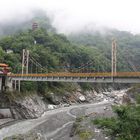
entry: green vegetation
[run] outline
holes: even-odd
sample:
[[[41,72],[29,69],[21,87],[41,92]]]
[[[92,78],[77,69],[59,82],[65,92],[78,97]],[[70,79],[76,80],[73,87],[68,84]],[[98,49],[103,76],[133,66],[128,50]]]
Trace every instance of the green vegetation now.
[[[94,123],[95,124],[102,128],[103,128],[107,135],[111,136],[114,140],[139,140],[140,138],[140,106],[138,105],[128,105],[126,106],[114,107],[114,112],[116,113],[116,117],[108,118],[103,118],[97,119],[93,121]],[[139,100],[140,98],[138,98],[138,102]]]
[[[109,59],[109,62],[107,63],[110,63],[111,53],[111,43],[113,38],[115,38],[117,42],[117,70],[120,71],[139,71],[140,69],[139,60],[140,62],[140,35],[134,35],[129,32],[124,31],[120,31],[112,29],[105,29],[102,31],[87,31],[85,30],[75,33],[69,35],[68,38],[71,42],[77,45],[82,45],[89,48],[97,49],[97,53],[99,51],[101,55],[102,55]],[[102,56],[98,56],[99,59]],[[103,64],[99,62],[101,61],[98,62],[101,64]],[[102,68],[99,69],[102,70]]]
[[[30,96],[34,95],[38,93],[34,91],[31,92],[31,91],[22,92],[22,95],[20,92],[16,91],[10,92],[12,91],[8,92],[10,91],[7,91],[3,94],[6,94],[3,96],[7,99],[9,99],[7,100],[11,103],[16,100],[19,99],[23,99],[28,96],[32,97]]]
[[[34,31],[30,30],[23,32],[18,33],[11,36],[5,37],[0,40],[0,50],[1,56],[0,58],[1,62],[9,64],[11,68],[13,73],[20,73],[21,71],[21,61],[22,49],[27,49],[30,51],[30,55],[34,57],[46,70],[44,71],[39,71],[42,72],[62,72],[66,71],[73,72],[78,72],[78,68],[90,61],[91,63],[92,61],[92,67],[90,67],[90,71],[100,71],[101,67],[106,67],[109,71],[110,67],[110,66],[105,64],[107,61],[110,65],[109,61],[111,61],[103,55],[100,55],[100,53],[97,49],[89,48],[82,46],[76,46],[72,44],[68,40],[65,36],[61,34],[51,33],[42,28],[39,28]],[[42,93],[44,93],[46,90],[52,92],[56,91],[57,92],[61,93],[67,91],[72,91],[77,88],[75,88],[74,84],[68,83],[55,83],[36,82],[38,83],[32,82],[22,82],[21,89],[23,91],[36,91]],[[31,72],[36,73],[36,67],[31,67],[30,65],[29,69],[29,73]],[[88,87],[91,88],[91,86],[87,85],[83,85],[83,89]],[[88,68],[86,69],[82,69],[82,72],[87,72]],[[8,51],[6,50],[10,50],[14,51],[10,53],[5,53]]]
[[[72,127],[70,135],[72,136],[77,135],[79,136],[80,140],[88,140],[92,138],[93,137],[93,133],[89,130],[88,131],[86,127],[85,129],[85,123],[83,126],[82,123],[86,121],[87,123],[86,117],[85,116],[81,116],[81,117],[76,118],[75,122],[73,123],[73,127]]]
[[[90,131],[84,130],[79,132],[79,136],[81,140],[88,140],[92,137],[92,133]]]

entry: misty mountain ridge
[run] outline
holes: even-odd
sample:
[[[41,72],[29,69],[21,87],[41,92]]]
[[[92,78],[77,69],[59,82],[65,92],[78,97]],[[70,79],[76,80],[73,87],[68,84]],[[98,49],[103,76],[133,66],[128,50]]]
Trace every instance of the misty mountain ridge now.
[[[53,22],[52,17],[50,20],[50,18],[45,11],[39,10],[37,9],[33,11],[32,12],[31,16],[27,16],[27,18],[23,17],[23,20],[22,17],[18,17],[20,18],[16,20],[16,19],[8,21],[9,22],[1,22],[0,25],[0,36],[3,36],[15,34],[17,32],[24,31],[30,29],[32,29],[32,25],[34,22],[38,23],[39,27],[47,29],[47,31],[56,33],[57,31],[56,27],[53,26]],[[114,38],[113,37],[119,38],[117,37],[130,36],[128,37],[136,36],[131,33],[126,31],[120,31],[116,29],[109,28],[107,27],[99,26],[93,23],[90,23],[77,30],[71,32],[63,33],[69,38],[73,37],[71,38],[77,37],[82,35],[85,36],[99,36],[104,38],[106,36]]]
[[[4,22],[0,23],[0,36],[5,36],[14,34],[18,32],[26,31],[27,30],[32,29],[32,25],[35,21],[38,24],[39,28],[45,28],[48,30],[46,31],[52,32],[56,32],[56,29],[52,26],[51,19],[50,20],[46,14],[46,12],[38,10],[34,10],[36,11],[33,11],[32,16],[28,17],[25,19],[21,19],[21,18],[20,16],[18,20],[14,19],[16,20],[7,21],[9,22]]]
[[[98,30],[95,26],[95,30],[92,26],[92,28],[88,28],[86,27],[81,30],[82,31],[74,32],[73,32],[67,35],[67,36],[72,43],[79,45],[99,47],[103,46],[111,46],[111,43],[114,38],[117,42],[118,46],[122,47],[121,48],[125,47],[129,48],[133,47],[140,47],[140,36],[139,34],[135,35],[127,31],[120,31],[116,29],[111,29],[103,27],[100,27],[102,28]]]

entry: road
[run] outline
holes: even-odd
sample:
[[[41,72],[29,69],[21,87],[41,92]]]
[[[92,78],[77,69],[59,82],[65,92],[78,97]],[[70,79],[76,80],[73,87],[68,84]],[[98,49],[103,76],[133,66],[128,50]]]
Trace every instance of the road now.
[[[104,111],[104,106],[106,106],[110,104],[108,101],[102,101],[102,102],[91,104],[74,105],[74,106],[60,108],[58,109],[48,111],[43,114],[41,118],[35,119],[22,121],[7,127],[0,129],[0,140],[3,140],[3,138],[8,137],[15,135],[22,134],[26,135],[30,133],[35,134],[36,134],[46,140],[80,140],[76,137],[72,137],[72,138],[69,136],[73,123],[75,120],[75,118],[81,116],[92,113],[92,112],[103,113]]]

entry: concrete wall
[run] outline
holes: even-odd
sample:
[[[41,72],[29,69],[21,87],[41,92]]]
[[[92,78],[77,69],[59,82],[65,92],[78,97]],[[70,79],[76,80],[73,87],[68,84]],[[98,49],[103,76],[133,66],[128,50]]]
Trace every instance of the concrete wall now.
[[[6,84],[8,89],[6,90],[10,91],[13,91],[13,87],[12,82],[11,80],[7,79]]]
[[[3,108],[1,109],[0,110],[0,117],[1,117],[4,118],[2,117],[7,118],[12,118],[12,116],[11,112],[9,108]]]

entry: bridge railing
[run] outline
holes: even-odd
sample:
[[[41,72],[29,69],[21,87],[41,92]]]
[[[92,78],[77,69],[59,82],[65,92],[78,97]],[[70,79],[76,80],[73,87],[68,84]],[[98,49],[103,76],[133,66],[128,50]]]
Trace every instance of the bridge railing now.
[[[61,72],[59,73],[53,73],[37,74],[8,74],[8,77],[138,77],[139,76],[140,78],[140,72],[118,72],[114,75],[112,76],[112,73],[110,72],[94,73],[75,73],[65,72]]]

